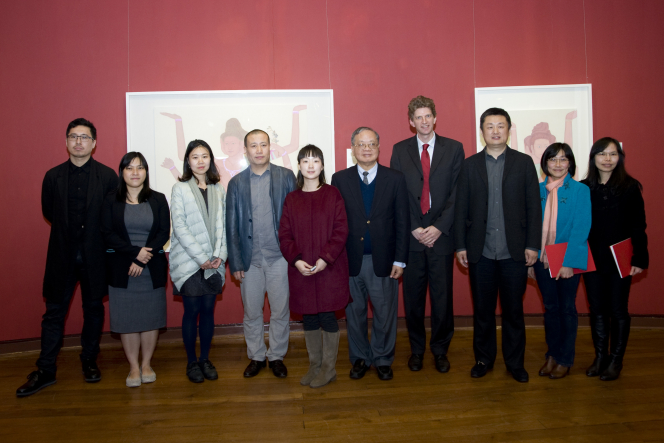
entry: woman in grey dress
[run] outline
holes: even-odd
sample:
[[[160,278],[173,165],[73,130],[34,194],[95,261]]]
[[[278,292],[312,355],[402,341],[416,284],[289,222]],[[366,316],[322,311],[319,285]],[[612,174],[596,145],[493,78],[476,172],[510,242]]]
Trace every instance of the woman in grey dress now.
[[[131,369],[126,380],[127,387],[137,387],[144,383],[150,383],[156,381],[156,375],[151,366],[151,360],[158,338],[158,329],[166,326],[166,296],[165,291],[168,265],[163,248],[170,236],[170,215],[166,198],[163,194],[150,189],[147,163],[143,155],[137,152],[129,152],[122,158],[119,168],[119,183],[117,191],[108,195],[105,200],[102,215],[102,233],[107,246],[107,270],[109,285],[109,302],[111,331],[121,334],[121,341]],[[142,357],[139,365],[139,354],[142,350]]]

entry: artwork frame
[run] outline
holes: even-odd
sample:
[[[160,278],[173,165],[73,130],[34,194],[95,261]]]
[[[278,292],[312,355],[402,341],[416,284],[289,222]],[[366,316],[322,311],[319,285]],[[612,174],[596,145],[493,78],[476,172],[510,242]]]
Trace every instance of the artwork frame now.
[[[182,169],[184,148],[193,139],[203,139],[211,146],[222,181],[222,185],[227,186],[228,180],[247,166],[243,153],[243,135],[254,129],[262,129],[269,133],[271,138],[271,161],[280,166],[290,167],[297,175],[297,153],[302,146],[310,143],[320,147],[324,154],[327,169],[335,171],[334,105],[333,90],[329,89],[313,90],[249,90],[126,92],[127,151],[139,151],[145,156],[148,163],[152,188],[163,193],[170,199],[171,189]]]
[[[574,178],[578,180],[585,178],[587,172],[589,153],[593,142],[592,91],[592,84],[571,84],[565,85],[514,86],[506,87],[475,88],[476,138],[477,153],[484,149],[479,123],[481,114],[487,109],[493,107],[503,108],[510,114],[513,125],[508,142],[509,146],[532,156],[542,182],[543,177],[538,159],[548,144],[555,142],[568,142],[572,147],[575,157],[577,168]]]

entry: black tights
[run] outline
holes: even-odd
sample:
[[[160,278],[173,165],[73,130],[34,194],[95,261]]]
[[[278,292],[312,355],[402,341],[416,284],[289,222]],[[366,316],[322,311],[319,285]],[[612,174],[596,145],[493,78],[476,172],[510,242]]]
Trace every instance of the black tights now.
[[[303,326],[305,331],[311,331],[321,329],[326,332],[333,333],[339,331],[338,323],[334,312],[330,311],[331,312],[324,312],[316,314],[303,314]]]
[[[209,294],[200,296],[182,296],[184,308],[182,324],[182,335],[187,354],[188,363],[197,361],[196,352],[197,319],[200,339],[200,361],[208,359],[214,330],[214,309],[216,298],[216,294]]]

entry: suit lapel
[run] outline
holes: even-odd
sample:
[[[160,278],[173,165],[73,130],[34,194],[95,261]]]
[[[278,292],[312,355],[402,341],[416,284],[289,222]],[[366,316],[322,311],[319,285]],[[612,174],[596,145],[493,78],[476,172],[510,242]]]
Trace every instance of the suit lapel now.
[[[443,138],[437,135],[436,134],[433,157],[431,164],[430,170],[430,174],[434,174],[433,173],[442,160],[444,153],[445,143]]]
[[[90,160],[91,164],[87,195],[86,202],[86,210],[90,205],[96,192],[96,188],[101,185],[100,180],[98,176],[99,171],[98,170],[96,162],[91,158]]]
[[[370,218],[374,211],[374,209],[378,207],[379,202],[381,198],[385,192],[384,179],[384,175],[381,170],[383,168],[379,163],[375,182],[376,182],[373,201],[372,200],[371,212],[372,213],[368,214],[369,218]]]
[[[486,152],[484,149],[477,157],[477,168],[483,181],[485,186],[488,186],[488,175],[486,165],[486,160],[485,158]]]
[[[417,137],[413,137],[410,142],[408,146],[407,151],[412,160],[419,172],[421,176],[423,176],[423,172],[422,168],[418,145],[416,138]]]
[[[507,147],[505,153],[505,162],[502,180],[503,184],[508,176],[508,175],[516,160],[516,157],[512,151],[509,147]]]
[[[347,170],[349,170],[350,186],[350,190],[352,195],[355,199],[358,206],[361,210],[365,217],[367,216],[365,209],[363,200],[359,181],[358,166],[353,166]]]
[[[68,198],[67,194],[68,186],[69,162],[66,162],[63,167],[58,176],[57,181],[58,190],[60,201],[62,205],[66,225],[68,225]]]

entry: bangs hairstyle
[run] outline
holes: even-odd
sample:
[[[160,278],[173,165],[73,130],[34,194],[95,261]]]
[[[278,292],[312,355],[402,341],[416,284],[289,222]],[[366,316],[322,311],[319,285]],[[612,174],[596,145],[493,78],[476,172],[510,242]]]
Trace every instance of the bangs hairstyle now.
[[[588,185],[591,189],[595,189],[601,184],[601,179],[599,171],[595,163],[596,155],[607,149],[609,145],[613,144],[616,148],[619,156],[617,164],[606,184],[614,194],[620,194],[632,185],[637,185],[642,192],[642,187],[641,183],[628,174],[625,167],[625,154],[618,140],[610,137],[605,137],[598,140],[592,145],[589,156],[589,162],[587,176]]]
[[[132,151],[124,155],[120,162],[118,173],[119,173],[118,187],[116,193],[116,200],[119,202],[124,202],[128,200],[127,185],[124,179],[123,172],[131,163],[136,158],[138,158],[146,173],[145,181],[143,183],[143,187],[139,193],[137,200],[137,203],[142,203],[147,201],[152,192],[149,182],[149,171],[147,162],[143,155],[139,152]]]
[[[409,120],[413,121],[415,110],[422,108],[429,108],[434,118],[436,117],[436,111],[434,101],[430,98],[420,95],[411,100],[408,106],[408,110]]]
[[[576,171],[576,165],[574,156],[573,152],[571,148],[568,144],[564,143],[557,142],[552,144],[548,146],[542,155],[540,165],[542,170],[546,176],[550,176],[548,168],[548,160],[556,156],[562,150],[565,156],[569,161],[569,166],[568,173],[573,177]]]
[[[214,156],[210,147],[204,140],[197,139],[190,142],[187,147],[183,164],[183,173],[179,180],[181,182],[187,182],[193,177],[195,178],[192,170],[189,164],[189,156],[192,151],[198,147],[202,147],[206,149],[210,157],[210,166],[206,174],[206,184],[217,184],[220,180],[220,176],[214,160]],[[196,180],[198,184],[198,179],[196,179]]]
[[[508,113],[504,109],[500,108],[494,108],[496,107],[487,109],[481,116],[480,119],[480,130],[482,130],[485,119],[489,116],[503,116],[506,118],[508,125],[508,131],[512,126],[511,119]]]
[[[321,164],[324,168],[324,157],[322,152],[320,148],[316,147],[315,145],[309,144],[300,149],[298,153],[297,160],[299,166],[301,159],[311,157],[318,158],[321,160]],[[302,174],[298,169],[297,180],[297,184],[298,188],[302,189],[304,185],[304,179]],[[318,187],[319,188],[326,183],[325,173],[323,169],[318,177],[319,182]]]

